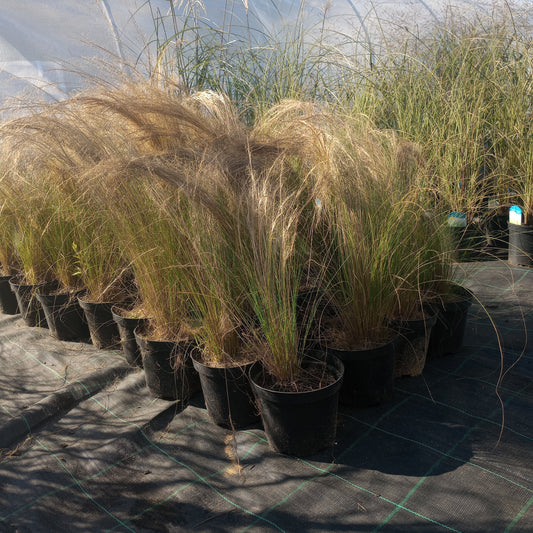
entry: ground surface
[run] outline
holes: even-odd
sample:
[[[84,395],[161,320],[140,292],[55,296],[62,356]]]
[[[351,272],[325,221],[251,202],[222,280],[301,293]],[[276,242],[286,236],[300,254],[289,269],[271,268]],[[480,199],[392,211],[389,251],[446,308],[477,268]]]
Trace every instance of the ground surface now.
[[[316,532],[320,531],[461,532],[533,531],[533,351],[527,338],[533,331],[533,270],[510,268],[503,262],[488,262],[464,266],[465,285],[472,288],[480,300],[472,305],[462,352],[429,363],[422,377],[397,380],[394,401],[379,408],[339,411],[337,444],[333,448],[305,460],[277,455],[270,450],[260,426],[232,434],[209,423],[201,396],[195,396],[188,406],[153,399],[145,389],[143,372],[130,369],[119,352],[99,351],[89,344],[59,342],[49,337],[46,331],[26,327],[20,318],[0,315],[0,531],[38,532],[117,532],[254,531]]]

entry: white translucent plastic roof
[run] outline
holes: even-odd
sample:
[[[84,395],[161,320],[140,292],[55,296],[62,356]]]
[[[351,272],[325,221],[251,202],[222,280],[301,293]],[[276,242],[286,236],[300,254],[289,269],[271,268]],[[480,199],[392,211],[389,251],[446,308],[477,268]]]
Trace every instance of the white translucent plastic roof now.
[[[10,97],[26,94],[30,88],[47,98],[62,99],[71,91],[83,87],[85,81],[77,71],[81,69],[89,74],[101,75],[101,64],[96,60],[91,64],[86,58],[102,58],[109,61],[112,54],[132,63],[145,60],[154,38],[155,19],[164,18],[169,15],[171,0],[0,0],[0,105]],[[494,10],[507,11],[509,3],[505,0],[329,0],[174,0],[174,11],[180,19],[190,18],[192,9],[195,17],[203,25],[223,30],[226,38],[238,42],[249,37],[251,27],[255,41],[262,36],[274,36],[283,31],[291,31],[300,20],[309,31],[309,37],[322,35],[333,41],[348,36],[367,46],[373,46],[385,32],[392,35],[398,31],[422,32],[434,21],[443,20],[452,10],[463,15],[492,17]],[[532,16],[527,7],[533,5],[533,0],[512,0],[512,7],[525,21]],[[172,27],[167,18],[167,31]]]

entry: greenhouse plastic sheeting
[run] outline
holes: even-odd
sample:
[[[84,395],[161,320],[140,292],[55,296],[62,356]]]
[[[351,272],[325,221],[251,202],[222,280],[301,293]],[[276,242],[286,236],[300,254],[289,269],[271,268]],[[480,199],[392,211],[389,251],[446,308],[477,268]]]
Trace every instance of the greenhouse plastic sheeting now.
[[[529,532],[533,530],[533,353],[528,340],[533,330],[533,270],[508,267],[504,261],[462,265],[459,275],[477,295],[469,314],[464,346],[459,353],[429,362],[422,376],[397,380],[394,399],[382,407],[339,410],[337,440],[333,447],[303,460],[271,452],[260,425],[233,433],[209,423],[200,393],[186,405],[152,398],[145,387],[143,371],[129,368],[120,352],[97,350],[89,344],[61,342],[49,337],[46,330],[26,327],[20,318],[0,315],[0,531],[26,532],[187,532],[191,531],[372,532]]]
[[[506,16],[512,11],[514,24],[533,24],[529,0],[349,0],[306,0],[188,0],[171,2],[177,23],[175,29],[170,18],[170,0],[3,0],[0,4],[0,105],[12,104],[10,97],[26,97],[31,88],[33,97],[56,100],[64,98],[70,92],[84,87],[88,80],[108,76],[104,65],[125,63],[144,70],[149,69],[155,57],[157,36],[161,40],[182,29],[184,24],[206,30],[215,28],[224,42],[243,46],[260,45],[280,32],[288,32],[289,37],[300,27],[304,27],[306,42],[321,39],[321,43],[339,46],[347,41],[351,43],[344,51],[351,54],[353,44],[364,54],[380,53],[378,43],[385,38],[391,44],[399,34],[422,34],[433,24],[451,16],[486,18]]]

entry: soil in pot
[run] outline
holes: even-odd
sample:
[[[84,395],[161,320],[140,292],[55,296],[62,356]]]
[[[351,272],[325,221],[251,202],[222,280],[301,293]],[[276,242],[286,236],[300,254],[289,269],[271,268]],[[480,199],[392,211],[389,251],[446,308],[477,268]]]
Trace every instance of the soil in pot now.
[[[179,400],[185,402],[195,393],[200,390],[200,380],[198,374],[194,368],[190,355],[195,346],[191,341],[174,341],[154,340],[147,337],[144,327],[137,327],[134,333],[142,358],[147,387],[154,397],[170,401]]]
[[[19,313],[18,305],[16,297],[10,286],[9,281],[11,278],[11,276],[0,276],[0,312],[10,315],[14,315]]]
[[[351,407],[368,407],[382,404],[392,399],[394,392],[394,380],[395,346],[399,338],[398,334],[394,334],[392,339],[387,342],[364,349],[354,350],[344,350],[327,347],[327,353],[339,358],[344,364],[344,377],[338,401],[343,405]]]
[[[199,374],[201,386],[208,414],[213,423],[228,429],[240,429],[256,423],[260,418],[250,383],[248,374],[253,363],[230,366],[212,366],[203,360],[201,349],[195,349],[192,354],[192,359],[194,367]]]
[[[45,293],[42,288],[36,292],[36,297],[42,307],[51,336],[55,337],[59,340],[70,341],[87,340],[89,337],[89,330],[84,313],[80,306],[76,294],[61,294]]]
[[[111,310],[114,303],[108,302],[93,302],[87,301],[82,297],[78,297],[79,303],[84,312],[88,325],[92,343],[99,349],[120,349],[120,337],[116,323],[113,318]]]
[[[10,279],[9,284],[11,289],[15,295],[20,313],[25,323],[31,327],[39,327],[48,328],[42,307],[37,299],[35,294],[37,289],[44,289],[46,284],[31,285],[29,284],[21,284],[16,280]]]
[[[533,267],[533,226],[508,223],[509,233],[509,241],[508,260],[511,265]]]
[[[449,299],[433,306],[437,315],[437,320],[431,331],[428,349],[428,358],[436,358],[455,353],[459,351],[462,345],[466,326],[468,311],[472,303],[473,296],[472,292],[456,284]]]
[[[399,333],[399,338],[396,344],[395,363],[395,369],[394,374],[396,378],[400,377],[409,376],[413,377],[421,374],[425,366],[431,332],[437,320],[437,314],[428,310],[423,318],[411,320],[395,320],[391,321],[391,327],[395,328]]]
[[[139,326],[144,326],[147,322],[147,318],[142,318],[127,316],[128,311],[116,305],[111,308],[113,319],[117,325],[118,330],[120,337],[120,341],[124,355],[130,365],[141,367],[143,366],[141,354],[133,331]]]
[[[269,444],[273,450],[280,453],[302,457],[310,456],[325,448],[332,446],[336,435],[336,422],[339,392],[342,384],[344,369],[342,361],[333,356],[328,356],[327,362],[308,359],[301,366],[307,371],[314,365],[319,365],[318,371],[328,376],[328,383],[321,388],[299,392],[287,392],[273,389],[271,385],[271,377],[259,361],[249,369],[252,388],[258,402],[265,431]]]

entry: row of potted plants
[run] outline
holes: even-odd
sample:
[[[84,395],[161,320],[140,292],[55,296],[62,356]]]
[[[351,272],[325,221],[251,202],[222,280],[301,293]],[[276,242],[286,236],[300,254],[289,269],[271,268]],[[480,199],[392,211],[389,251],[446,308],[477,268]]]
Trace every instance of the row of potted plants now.
[[[245,125],[225,96],[209,92],[187,95],[152,84],[137,84],[115,89],[97,90],[3,124],[0,133],[3,165],[1,178],[0,257],[5,275],[16,276],[12,287],[34,285],[38,300],[46,305],[45,290],[52,286],[53,307],[60,323],[79,303],[91,328],[92,343],[102,348],[117,345],[116,329],[107,339],[97,324],[114,324],[113,319],[136,321],[135,340],[141,352],[149,389],[158,397],[184,400],[202,384],[208,412],[215,422],[236,429],[258,417],[253,398],[257,399],[269,442],[276,451],[306,456],[333,442],[338,393],[345,404],[373,405],[391,398],[394,377],[421,374],[437,310],[444,302],[464,299],[451,282],[454,254],[446,224],[436,197],[425,185],[427,170],[420,149],[390,132],[377,130],[366,118],[348,116],[303,102],[287,101],[269,110],[252,128]],[[56,323],[46,314],[52,335],[62,338]],[[104,303],[104,318],[89,303]],[[124,338],[135,350],[130,333]]]
[[[249,26],[238,43],[231,40],[231,32],[221,36],[192,10],[183,21],[173,15],[159,19],[156,39],[158,54],[157,71],[174,75],[191,90],[208,87],[223,88],[252,120],[271,102],[296,95],[303,100],[336,102],[369,116],[380,129],[392,129],[422,147],[427,166],[426,186],[433,189],[441,207],[451,215],[459,214],[462,227],[455,230],[464,259],[506,257],[508,208],[515,203],[523,211],[522,229],[515,224],[511,228],[510,262],[531,264],[531,252],[521,253],[528,239],[516,235],[531,234],[529,218],[533,212],[531,111],[532,57],[531,25],[520,10],[504,1],[487,15],[470,17],[452,9],[425,26],[423,32],[411,32],[405,28],[387,29],[367,50],[347,35],[341,43],[328,21],[328,10],[324,11],[322,20],[310,31],[302,17],[287,35],[283,32],[261,33],[259,40],[266,45],[257,47],[255,29]],[[177,30],[177,39],[166,38]]]

